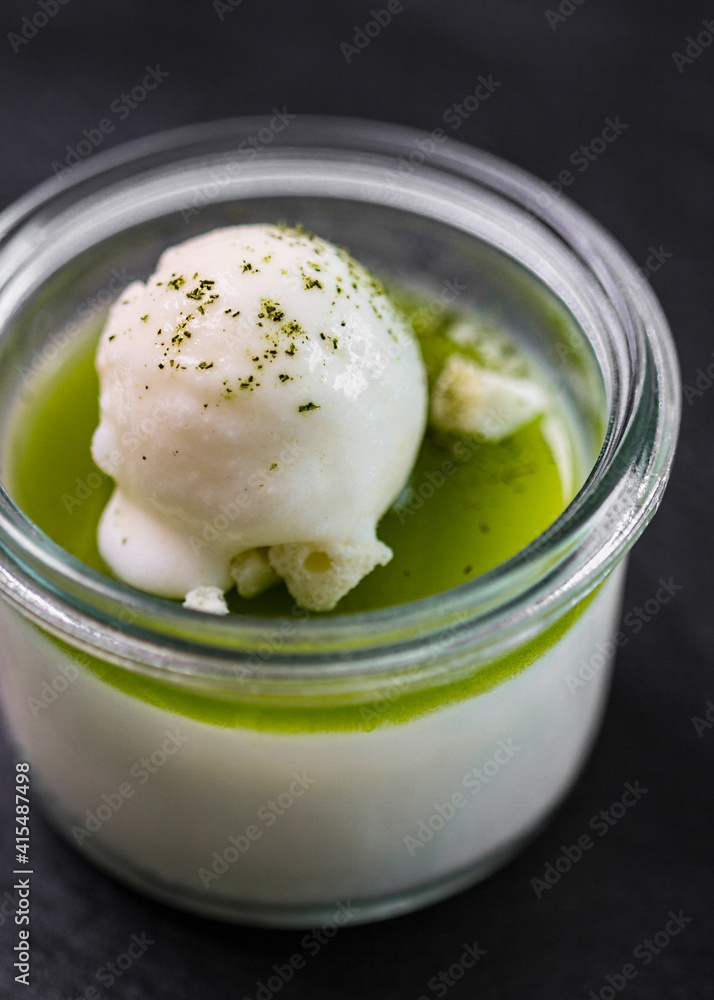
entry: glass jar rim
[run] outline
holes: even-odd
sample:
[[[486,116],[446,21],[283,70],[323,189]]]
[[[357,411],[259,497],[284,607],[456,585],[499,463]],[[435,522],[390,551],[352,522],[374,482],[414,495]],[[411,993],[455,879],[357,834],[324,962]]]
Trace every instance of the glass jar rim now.
[[[372,611],[325,617],[297,614],[295,619],[205,615],[136,591],[89,568],[72,557],[36,528],[0,485],[0,593],[29,618],[56,635],[118,663],[164,676],[202,677],[207,683],[223,684],[245,676],[245,665],[252,660],[251,677],[260,682],[355,677],[421,666],[436,669],[446,651],[476,644],[491,656],[549,625],[595,589],[639,536],[659,504],[673,459],[681,407],[677,360],[667,322],[648,284],[616,241],[578,207],[520,168],[446,137],[381,122],[302,115],[253,159],[267,165],[274,156],[294,155],[329,172],[340,164],[368,166],[373,161],[396,170],[417,151],[431,150],[400,182],[417,200],[437,191],[445,198],[488,198],[493,218],[509,217],[519,239],[532,243],[533,255],[553,277],[568,263],[587,291],[584,303],[610,338],[612,377],[609,421],[603,448],[584,486],[558,519],[538,539],[489,572],[448,591],[418,600]],[[147,183],[185,163],[231,156],[243,141],[266,125],[263,118],[239,118],[182,127],[116,147],[74,167],[69,178],[47,181],[0,214],[0,338],[3,325],[5,287],[20,262],[26,261],[51,221],[111,189]],[[269,655],[255,668],[255,651],[268,647]]]

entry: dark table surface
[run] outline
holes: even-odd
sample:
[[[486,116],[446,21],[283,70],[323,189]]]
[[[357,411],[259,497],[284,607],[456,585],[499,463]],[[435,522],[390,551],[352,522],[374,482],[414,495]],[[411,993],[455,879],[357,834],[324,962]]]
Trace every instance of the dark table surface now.
[[[102,148],[178,124],[285,108],[291,113],[347,114],[434,129],[489,73],[500,85],[488,101],[448,134],[509,159],[550,182],[570,169],[569,195],[610,229],[641,266],[657,251],[662,263],[650,276],[674,330],[685,383],[692,386],[714,356],[714,22],[714,5],[636,0],[553,0],[552,5],[516,0],[406,0],[387,27],[357,54],[344,47],[371,18],[369,2],[158,0],[99,4],[86,0],[44,0],[47,19],[30,39],[22,39],[23,19],[42,9],[39,0],[4,0],[0,14],[0,206],[42,181],[108,113],[116,124]],[[540,837],[508,867],[470,891],[407,917],[343,930],[320,949],[278,994],[286,998],[515,998],[526,1000],[619,996],[622,966],[635,961],[638,975],[621,989],[632,998],[714,998],[712,951],[714,728],[697,725],[713,695],[712,392],[704,391],[685,400],[678,458],[662,509],[633,553],[624,611],[640,606],[670,577],[682,590],[620,650],[604,728],[579,782]],[[134,933],[156,943],[101,995],[117,999],[255,998],[261,982],[302,947],[302,932],[255,930],[195,918],[148,901],[93,870],[35,815],[32,986],[13,983],[14,926],[0,910],[0,992],[5,996],[63,1000],[85,996],[100,967],[123,952]],[[530,881],[588,828],[589,818],[618,798],[628,780],[649,789],[638,804],[558,883],[538,898]],[[3,743],[0,788],[0,897],[11,887],[11,753]],[[121,116],[111,105],[141,80],[148,66],[167,74],[145,101]],[[628,126],[585,170],[571,158],[601,132],[608,117]],[[683,914],[682,930],[647,963],[632,956],[638,946],[664,928],[671,910]],[[475,940],[488,954],[450,987],[433,981]]]

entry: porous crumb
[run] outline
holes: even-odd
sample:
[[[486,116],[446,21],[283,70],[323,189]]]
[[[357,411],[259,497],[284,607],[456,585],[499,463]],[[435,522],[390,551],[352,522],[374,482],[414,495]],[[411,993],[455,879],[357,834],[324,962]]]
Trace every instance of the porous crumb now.
[[[513,377],[489,370],[455,353],[448,360],[437,380],[431,394],[431,422],[438,428],[452,432],[474,435],[493,442],[504,439],[529,423],[545,411],[547,404],[545,393],[538,384],[526,379]]]
[[[223,592],[220,588],[207,586],[195,588],[187,594],[182,607],[192,610],[200,611],[208,614],[221,615],[227,615],[229,611]]]
[[[334,608],[340,599],[357,585],[359,581],[378,565],[386,565],[392,558],[392,549],[375,539],[363,543],[349,544],[310,542],[284,544],[271,547],[268,552],[270,563],[278,575],[283,578],[290,593],[300,606],[312,611],[328,611]]]
[[[236,584],[237,591],[241,597],[250,599],[256,597],[279,582],[279,578],[270,563],[267,548],[254,548],[243,552],[233,558],[230,565],[230,573]]]

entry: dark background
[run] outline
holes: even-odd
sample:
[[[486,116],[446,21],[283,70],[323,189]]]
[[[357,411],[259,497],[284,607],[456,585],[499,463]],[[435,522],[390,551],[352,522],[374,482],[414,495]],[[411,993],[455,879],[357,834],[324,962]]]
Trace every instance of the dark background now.
[[[664,262],[650,275],[678,341],[684,383],[691,385],[714,358],[714,45],[678,67],[673,58],[714,14],[714,4],[605,0],[560,4],[569,15],[556,22],[557,3],[486,0],[405,0],[403,12],[348,63],[339,46],[370,20],[370,2],[246,0],[220,14],[209,0],[126,0],[112,4],[69,0],[28,43],[13,46],[7,36],[39,8],[39,0],[4,0],[0,17],[0,206],[46,178],[119,98],[157,64],[170,75],[102,142],[101,149],[168,127],[232,115],[311,112],[354,115],[432,129],[490,73],[501,86],[452,136],[511,160],[549,182],[569,168],[575,178],[566,193],[609,228],[641,266],[656,249]],[[664,505],[633,554],[624,608],[629,612],[655,594],[660,578],[671,579],[682,589],[620,652],[604,730],[577,786],[545,832],[514,863],[479,886],[409,917],[342,930],[277,994],[282,998],[513,998],[524,1000],[611,996],[607,981],[633,960],[639,973],[622,991],[629,998],[714,998],[712,951],[714,727],[695,731],[714,692],[712,675],[712,422],[714,391],[685,399],[679,454]],[[193,918],[145,900],[95,871],[55,837],[34,811],[33,986],[15,986],[11,966],[16,927],[0,915],[0,990],[3,996],[62,1000],[83,996],[100,967],[124,951],[132,935],[145,932],[155,943],[102,997],[142,1000],[256,997],[259,982],[301,949],[302,932],[254,930]],[[647,795],[557,884],[538,899],[530,882],[588,827],[589,818],[619,798],[627,781],[647,787]],[[8,819],[0,829],[0,902],[11,885],[10,752],[3,746],[0,808]],[[635,947],[664,927],[670,910],[681,911],[691,922],[646,968],[632,956]],[[586,170],[573,170],[570,157],[616,117],[628,127]],[[428,986],[475,939],[488,954],[445,994]]]

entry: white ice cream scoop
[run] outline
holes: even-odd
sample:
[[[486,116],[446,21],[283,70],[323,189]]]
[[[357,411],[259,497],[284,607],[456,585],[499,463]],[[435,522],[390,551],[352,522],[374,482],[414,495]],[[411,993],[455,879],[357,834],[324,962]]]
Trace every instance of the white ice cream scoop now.
[[[391,559],[391,551],[376,539],[376,524],[402,488],[412,466],[424,432],[427,398],[423,364],[411,331],[370,274],[341,249],[305,232],[268,225],[249,225],[216,230],[165,251],[147,284],[133,283],[111,309],[98,350],[101,419],[91,446],[95,460],[118,484],[98,527],[101,555],[119,578],[141,590],[177,599],[198,588],[216,587],[225,592],[235,581],[247,597],[282,576],[299,604],[313,610],[328,610],[369,571]]]

